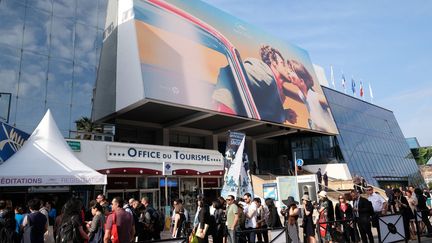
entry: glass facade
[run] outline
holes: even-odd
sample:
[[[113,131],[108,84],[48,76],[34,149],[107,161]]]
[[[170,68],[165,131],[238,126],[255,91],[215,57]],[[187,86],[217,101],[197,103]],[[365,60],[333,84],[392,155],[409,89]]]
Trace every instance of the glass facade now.
[[[33,132],[35,127],[43,116],[47,109],[51,109],[58,126],[65,137],[69,137],[70,131],[76,130],[74,121],[84,116],[91,117],[92,98],[102,42],[102,37],[106,14],[107,0],[1,0],[0,5],[0,34],[0,93],[12,93],[9,123],[27,132]]]
[[[337,138],[343,156],[349,168],[352,175],[356,174],[364,177],[368,183],[376,185],[390,183],[393,181],[409,181],[409,183],[417,183],[420,175],[419,170],[401,130],[392,111],[387,110],[331,89],[323,87],[324,92],[326,96],[339,131]]]
[[[420,147],[420,145],[416,137],[412,137],[410,138],[406,138],[406,141],[410,149],[416,149]]]

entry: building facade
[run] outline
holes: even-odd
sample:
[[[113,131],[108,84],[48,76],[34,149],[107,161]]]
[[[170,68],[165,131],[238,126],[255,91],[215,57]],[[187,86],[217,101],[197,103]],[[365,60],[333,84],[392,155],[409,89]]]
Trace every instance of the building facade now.
[[[107,6],[107,0],[54,0],[5,0],[0,2],[0,34],[0,93],[11,93],[9,124],[16,126],[26,132],[31,133],[45,113],[50,108],[64,137],[69,137],[71,132],[76,131],[75,121],[83,117],[90,117],[91,113],[93,90],[98,68]]]
[[[339,133],[336,137],[342,153],[343,157],[349,168],[351,173],[364,177],[368,183],[375,185],[398,184],[406,185],[410,183],[416,184],[420,181],[422,181],[417,164],[412,155],[409,147],[392,111],[386,109],[331,89],[327,88],[323,88],[332,110],[333,116],[337,124]]]
[[[47,109],[51,110],[60,129],[65,137],[74,139],[75,121],[83,117],[92,117],[97,123],[106,123],[115,125],[115,141],[127,144],[143,144],[160,146],[173,150],[177,147],[203,149],[210,153],[218,151],[223,155],[226,145],[226,132],[230,130],[243,131],[246,135],[246,151],[256,174],[286,175],[293,172],[295,158],[302,158],[307,166],[341,165],[344,179],[350,178],[351,174],[359,174],[372,184],[415,181],[417,169],[408,157],[409,151],[397,122],[392,112],[319,85],[312,64],[306,51],[289,44],[283,44],[239,20],[198,1],[191,5],[189,1],[165,1],[47,0],[2,0],[0,4],[0,33],[0,93],[11,93],[11,99],[9,124],[31,133]],[[215,196],[221,185],[223,163],[215,170],[197,170],[184,168],[166,181],[161,181],[162,165],[159,171],[151,170],[147,162],[127,164],[108,158],[105,151],[108,145],[101,142],[90,143],[82,141],[83,151],[76,153],[82,160],[101,172],[109,174],[109,193],[116,194],[147,192],[159,199],[168,185],[173,196],[198,188],[205,188],[209,195]],[[314,92],[303,92],[290,81],[281,85],[271,78],[273,72],[258,53],[263,42],[279,50],[287,61],[297,59],[310,74]],[[265,92],[260,96],[253,92],[258,89],[249,80],[275,88],[276,92]],[[318,111],[309,100],[323,96],[328,109]],[[210,175],[188,175],[185,170],[202,172],[213,171]],[[339,178],[341,172],[336,169],[329,171],[329,176]],[[276,100],[276,106],[267,106],[267,100]],[[269,115],[267,110],[281,115],[276,117]]]

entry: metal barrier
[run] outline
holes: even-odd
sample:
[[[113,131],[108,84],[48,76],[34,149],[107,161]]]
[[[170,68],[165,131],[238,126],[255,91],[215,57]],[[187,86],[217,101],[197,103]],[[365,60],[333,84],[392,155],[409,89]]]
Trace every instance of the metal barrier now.
[[[421,210],[419,211],[415,210],[414,212],[415,218],[414,216],[416,230],[416,234],[417,236],[418,242],[421,242],[421,237],[424,236],[428,237],[432,237],[432,226],[430,222],[431,214],[430,216],[430,211],[431,210],[427,209],[425,210]],[[424,215],[428,219],[422,219]]]
[[[189,237],[182,237],[178,238],[173,238],[167,239],[153,240],[141,241],[138,243],[149,243],[166,242],[183,243],[188,243],[189,239]]]
[[[283,230],[277,234],[269,243],[276,243],[277,240],[281,240],[280,239],[285,232],[285,235],[282,242],[287,242],[289,243],[293,241],[290,239],[287,226],[284,227],[272,228],[260,228],[254,229],[238,230],[234,230],[234,239],[230,239],[226,242],[229,243],[238,243],[247,242],[247,237],[245,236],[249,233],[255,233],[266,232],[270,231]]]

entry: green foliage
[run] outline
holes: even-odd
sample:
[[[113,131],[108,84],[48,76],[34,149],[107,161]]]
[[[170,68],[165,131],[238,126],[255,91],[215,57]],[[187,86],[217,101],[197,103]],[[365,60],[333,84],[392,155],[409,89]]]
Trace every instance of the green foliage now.
[[[428,183],[428,188],[432,188],[432,181]]]
[[[415,149],[413,149],[411,150],[414,157],[418,165],[423,165],[427,163],[428,161],[432,156],[432,146],[428,147],[422,147]]]

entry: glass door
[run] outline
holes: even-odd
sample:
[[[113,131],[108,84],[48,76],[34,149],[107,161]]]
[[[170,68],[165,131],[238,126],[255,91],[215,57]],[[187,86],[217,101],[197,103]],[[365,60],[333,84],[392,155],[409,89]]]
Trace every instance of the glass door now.
[[[140,192],[140,199],[143,199],[141,198],[146,197],[150,199],[151,204],[155,209],[159,209],[161,208],[160,201],[160,191],[157,189],[141,189]]]
[[[180,178],[180,199],[182,199],[184,208],[188,211],[189,215],[190,216],[194,215],[196,211],[196,202],[197,196],[199,192],[199,178]]]

